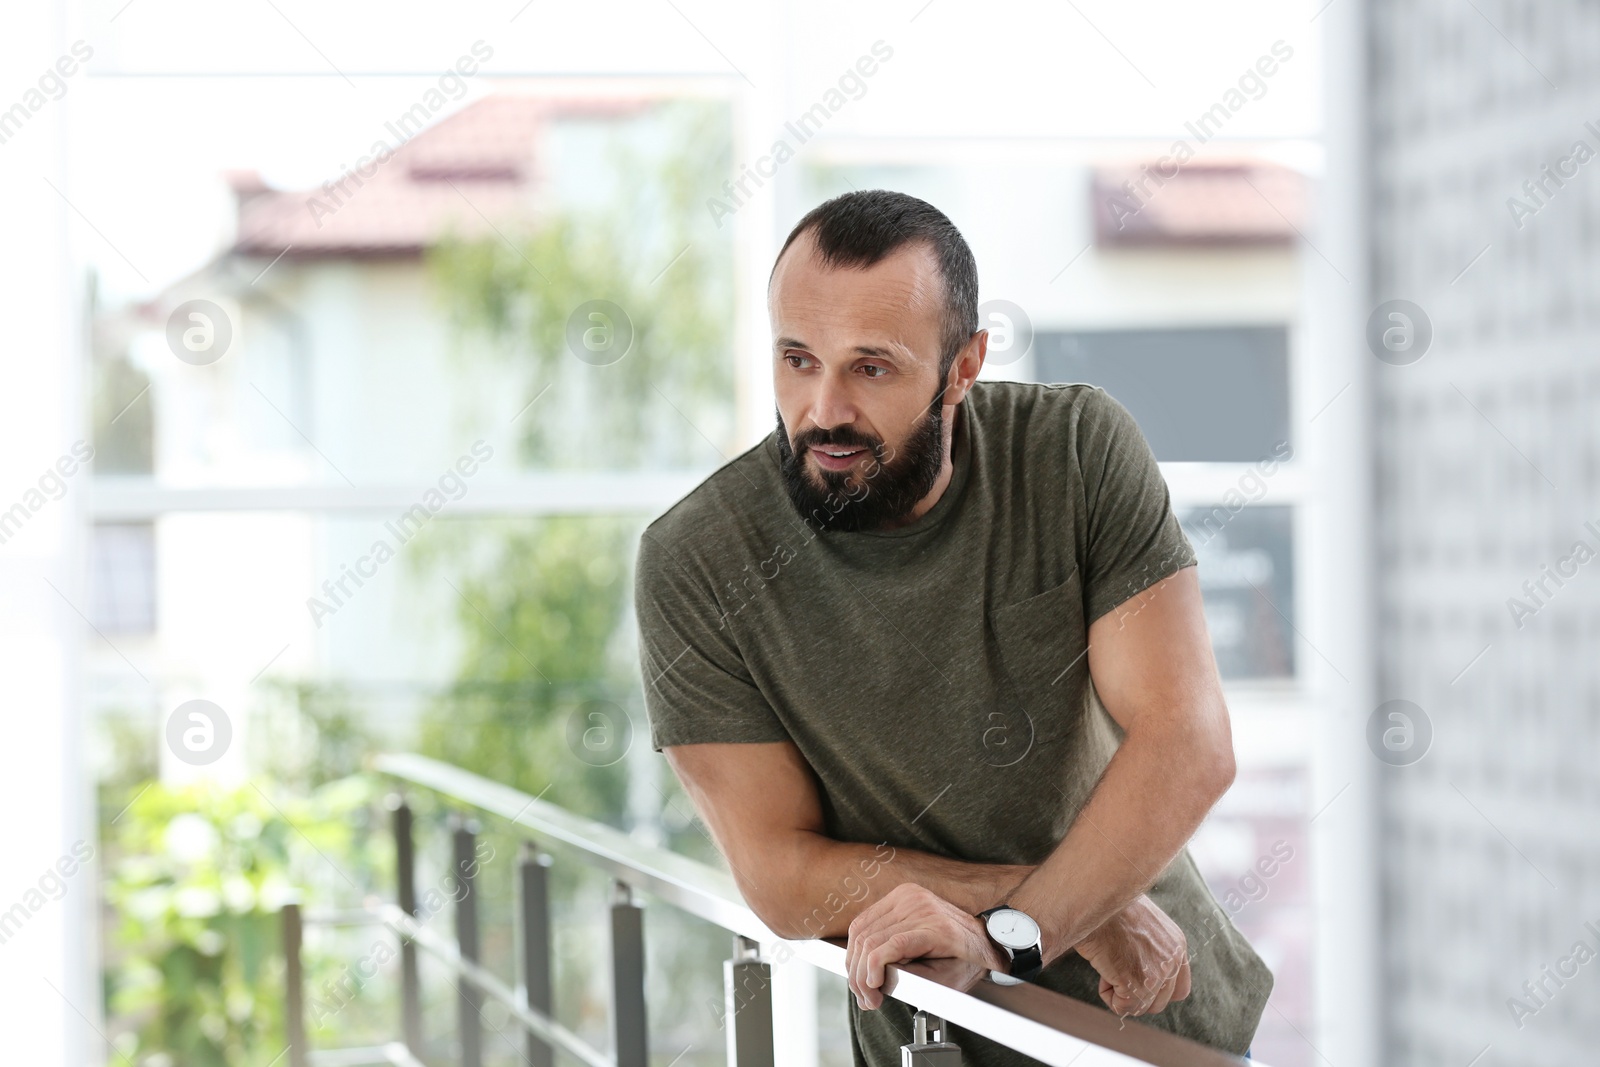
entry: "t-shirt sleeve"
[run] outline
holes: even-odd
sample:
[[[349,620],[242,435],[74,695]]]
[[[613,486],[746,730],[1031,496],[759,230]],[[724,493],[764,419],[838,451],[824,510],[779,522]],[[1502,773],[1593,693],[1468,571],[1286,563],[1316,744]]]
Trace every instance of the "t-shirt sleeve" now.
[[[1171,506],[1168,490],[1151,449],[1127,408],[1100,388],[1087,391],[1078,426],[1078,447],[1087,513],[1086,550],[1082,562],[1086,618],[1091,623],[1117,606],[1180,569],[1196,564],[1194,552]]]
[[[708,577],[648,528],[641,539],[635,574],[635,606],[640,639],[640,657],[645,702],[654,750],[674,745],[725,742],[770,742],[791,740],[788,733],[750,675],[712,591]]]

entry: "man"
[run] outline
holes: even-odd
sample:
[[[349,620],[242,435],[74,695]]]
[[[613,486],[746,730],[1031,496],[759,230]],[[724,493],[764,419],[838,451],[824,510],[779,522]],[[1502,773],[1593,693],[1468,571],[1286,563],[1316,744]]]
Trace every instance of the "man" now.
[[[775,932],[790,938],[847,936],[853,1046],[858,1066],[893,1067],[911,1034],[911,1010],[881,993],[887,964],[925,957],[954,957],[991,970],[995,981],[1028,980],[1238,1054],[1248,1050],[1272,977],[1207,890],[1184,846],[1235,774],[1228,717],[1206,631],[1192,555],[1150,451],[1126,410],[1093,386],[978,382],[988,334],[978,329],[976,267],[964,238],[938,209],[907,195],[873,190],[836,197],[802,218],[780,252],[768,285],[778,423],[773,434],[717,471],[646,530],[639,551],[635,593],[653,747],[665,753],[727,860],[746,901]],[[985,1067],[1035,1062],[974,1034],[958,1036],[964,1058]]]

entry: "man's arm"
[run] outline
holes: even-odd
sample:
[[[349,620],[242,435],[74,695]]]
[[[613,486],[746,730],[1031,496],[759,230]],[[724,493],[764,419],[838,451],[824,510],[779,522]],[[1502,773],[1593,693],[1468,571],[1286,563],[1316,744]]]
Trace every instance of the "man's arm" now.
[[[965,863],[910,849],[833,840],[825,835],[820,795],[813,771],[793,742],[671,745],[662,749],[723,854],[747,903],[775,934],[792,939],[844,936],[857,912],[905,882],[924,886],[972,914],[997,904],[1033,869],[1025,866]]]
[[[1046,963],[1068,952],[1150,886],[1186,845],[1210,809],[1233,782],[1235,770],[1228,714],[1206,628],[1196,570],[1189,566],[1150,587],[1090,624],[1088,654],[1091,678],[1102,703],[1124,732],[1123,740],[1083,810],[1059,845],[1013,894],[1010,903],[1037,919],[1043,931],[1043,952]]]
[[[1227,712],[1204,621],[1197,576],[1191,566],[1157,583],[1090,624],[1089,671],[1102,702],[1125,736],[1086,805],[1056,848],[1005,901],[1039,921],[1045,965],[1076,948],[1101,975],[1101,996],[1114,1012],[1134,1014],[1159,1011],[1191,991],[1185,937],[1163,912],[1142,895],[1181,850],[1233,779],[1234,766]],[[910,888],[868,909],[851,929],[847,968],[851,990],[865,1009],[879,1006],[886,965],[911,959],[953,956],[987,967],[1004,966],[972,910]]]

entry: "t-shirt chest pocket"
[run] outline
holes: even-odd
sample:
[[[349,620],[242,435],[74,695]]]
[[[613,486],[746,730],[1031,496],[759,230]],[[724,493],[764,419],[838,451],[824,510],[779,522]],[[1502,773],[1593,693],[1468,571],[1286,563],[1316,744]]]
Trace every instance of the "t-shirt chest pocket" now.
[[[1024,600],[993,608],[987,613],[1003,677],[1026,719],[1022,726],[1036,743],[1053,739],[1067,732],[1082,711],[1088,677],[1087,633],[1080,584],[1076,570],[1065,582]],[[1005,716],[1015,717],[1015,708],[1000,709]]]

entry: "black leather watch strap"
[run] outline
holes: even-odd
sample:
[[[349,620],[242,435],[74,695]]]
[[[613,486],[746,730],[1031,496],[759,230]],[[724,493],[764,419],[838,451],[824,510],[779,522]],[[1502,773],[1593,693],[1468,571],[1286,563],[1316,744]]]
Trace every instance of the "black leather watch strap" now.
[[[1042,970],[1042,954],[1039,946],[1035,945],[1026,949],[1013,953],[1010,972],[1011,976],[1024,981],[1030,981],[1037,977]]]

